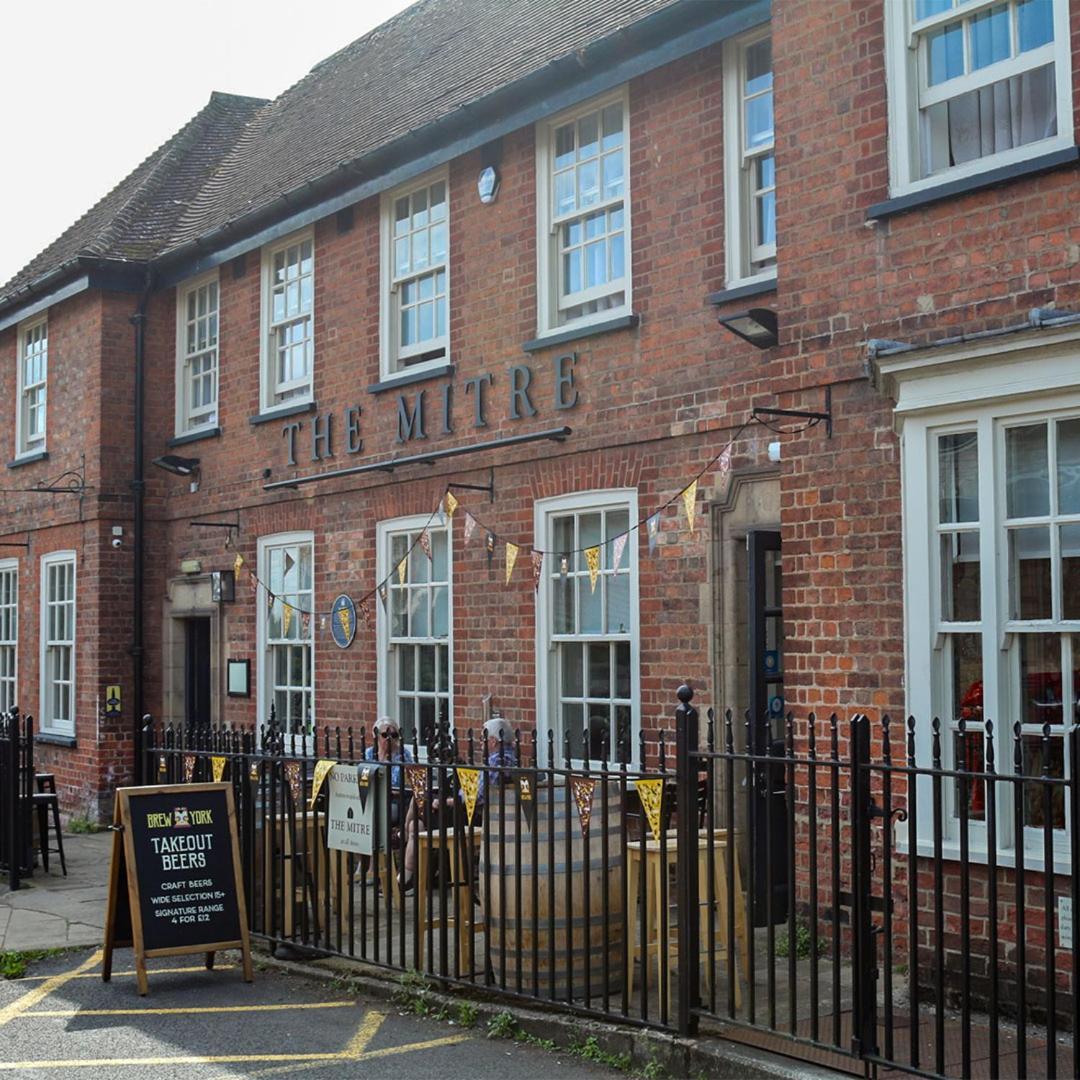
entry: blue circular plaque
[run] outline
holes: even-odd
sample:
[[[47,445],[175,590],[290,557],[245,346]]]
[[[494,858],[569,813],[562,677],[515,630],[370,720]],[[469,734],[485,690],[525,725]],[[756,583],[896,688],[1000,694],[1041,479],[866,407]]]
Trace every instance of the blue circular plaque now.
[[[331,631],[334,642],[341,649],[347,649],[352,643],[355,636],[357,621],[357,612],[353,600],[346,594],[340,594],[334,601],[331,614]]]

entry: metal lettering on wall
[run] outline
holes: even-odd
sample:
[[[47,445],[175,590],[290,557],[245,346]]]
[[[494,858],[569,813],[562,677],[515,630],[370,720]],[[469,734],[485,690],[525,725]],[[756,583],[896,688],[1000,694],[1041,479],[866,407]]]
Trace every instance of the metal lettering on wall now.
[[[501,382],[491,372],[462,380],[466,402],[461,418],[455,417],[455,383],[448,382],[439,387],[402,391],[388,400],[386,408],[392,408],[396,414],[394,446],[455,433],[455,420],[464,420],[473,429],[487,428],[490,413],[499,409],[509,420],[516,421],[533,417],[546,410],[563,411],[575,408],[580,401],[575,379],[576,353],[565,353],[552,358],[552,370],[547,380],[537,376],[532,367],[526,364],[513,365]],[[311,463],[334,458],[338,447],[335,437],[335,417],[333,413],[316,414],[310,421],[292,420],[283,426],[288,466],[297,466],[297,454],[309,449]],[[365,447],[362,406],[354,405],[344,408],[341,417],[344,451],[348,456],[362,453]]]

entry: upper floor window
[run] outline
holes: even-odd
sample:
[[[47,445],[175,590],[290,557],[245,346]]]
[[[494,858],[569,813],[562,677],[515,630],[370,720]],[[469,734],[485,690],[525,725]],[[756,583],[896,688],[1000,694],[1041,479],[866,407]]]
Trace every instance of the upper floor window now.
[[[40,725],[43,733],[73,737],[75,733],[75,625],[76,619],[75,552],[67,551],[50,553],[42,558],[41,603],[41,692]]]
[[[774,141],[772,57],[769,29],[727,42],[724,59],[725,85],[725,189],[727,278],[729,286],[776,275],[776,183]]]
[[[45,450],[47,391],[48,347],[48,327],[47,316],[20,325],[18,333],[18,352],[17,454],[23,455],[35,453]]]
[[[261,406],[266,410],[311,399],[313,393],[314,285],[314,238],[311,231],[293,236],[277,245],[263,250],[263,341]]]
[[[1067,3],[1039,0],[908,0],[886,4],[889,34],[890,144],[894,190],[930,185],[941,178],[953,179],[1022,160],[1072,142],[1071,72]]]
[[[446,362],[448,354],[448,241],[449,231],[447,178],[442,177],[384,198],[382,220],[382,340],[383,374],[388,375],[425,364]]]
[[[218,273],[214,273],[178,288],[177,317],[177,380],[176,395],[177,407],[176,430],[177,435],[218,424],[218,370],[219,292]]]
[[[0,560],[0,712],[6,711],[18,704],[17,695],[18,603],[18,561],[14,559]]]
[[[628,98],[625,88],[612,97],[584,106],[537,126],[538,223],[538,317],[540,333],[553,332],[570,325],[587,324],[629,312],[631,304],[630,258]]]

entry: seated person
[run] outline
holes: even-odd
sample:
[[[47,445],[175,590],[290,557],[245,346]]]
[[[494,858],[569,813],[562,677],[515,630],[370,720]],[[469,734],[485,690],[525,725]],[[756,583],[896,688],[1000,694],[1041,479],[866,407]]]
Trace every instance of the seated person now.
[[[489,776],[492,782],[502,786],[514,783],[514,776],[511,769],[517,766],[518,762],[513,728],[502,716],[493,716],[484,725],[486,763],[489,768],[480,770],[476,806],[481,809],[485,803],[486,789]],[[440,807],[440,799],[434,796],[430,803],[432,810],[437,812]],[[464,805],[464,792],[459,788],[457,795],[462,805]],[[480,823],[479,817],[474,817],[474,825]]]
[[[402,807],[405,806],[404,825],[406,834],[405,865],[399,876],[403,888],[406,892],[412,885],[416,861],[416,815],[415,804],[410,791],[403,786],[402,764],[391,764],[397,762],[408,764],[413,762],[413,757],[407,746],[403,745],[398,724],[388,716],[383,716],[374,724],[372,745],[365,749],[364,760],[390,764],[390,781],[392,792],[390,803],[391,815],[390,828],[396,831],[402,826]]]

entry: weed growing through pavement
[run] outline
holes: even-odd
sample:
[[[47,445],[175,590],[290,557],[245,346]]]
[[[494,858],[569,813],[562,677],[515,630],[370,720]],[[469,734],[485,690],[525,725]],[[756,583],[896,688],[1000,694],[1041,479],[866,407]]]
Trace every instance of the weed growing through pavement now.
[[[39,960],[61,953],[63,949],[55,948],[20,951],[6,951],[0,952],[0,978],[7,980],[17,979],[24,976],[29,965]]]

